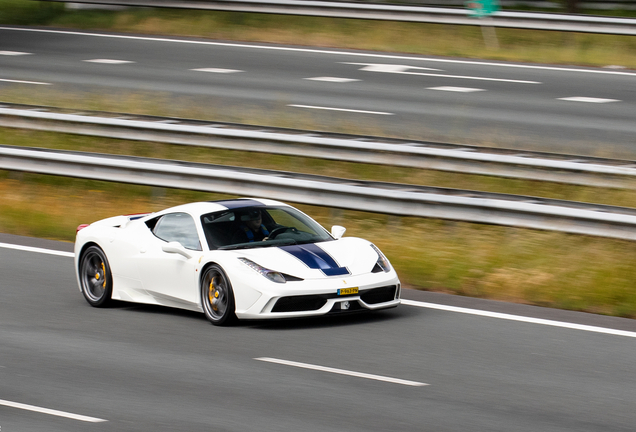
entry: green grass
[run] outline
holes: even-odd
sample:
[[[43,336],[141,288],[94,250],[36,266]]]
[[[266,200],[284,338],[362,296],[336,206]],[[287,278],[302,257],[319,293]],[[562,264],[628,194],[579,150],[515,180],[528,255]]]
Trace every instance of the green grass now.
[[[0,23],[4,24],[21,25],[45,25],[51,22],[57,18],[65,14],[65,9],[63,4],[50,2],[39,2],[27,0],[0,0]]]
[[[27,0],[0,0],[0,24],[35,25],[123,32],[201,37],[213,39],[263,42],[386,51],[407,53],[533,62],[600,66],[617,65],[636,68],[636,38],[625,36],[586,34],[515,29],[496,29],[500,49],[486,47],[480,27],[347,19],[264,14],[184,10],[131,8],[123,11],[83,10],[67,10],[60,4]]]

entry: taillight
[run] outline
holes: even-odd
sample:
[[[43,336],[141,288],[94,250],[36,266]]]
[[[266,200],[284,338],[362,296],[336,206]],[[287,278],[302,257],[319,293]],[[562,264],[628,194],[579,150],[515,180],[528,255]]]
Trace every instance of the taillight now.
[[[89,226],[89,224],[82,224],[78,225],[78,226],[76,230],[76,234],[81,230]]]

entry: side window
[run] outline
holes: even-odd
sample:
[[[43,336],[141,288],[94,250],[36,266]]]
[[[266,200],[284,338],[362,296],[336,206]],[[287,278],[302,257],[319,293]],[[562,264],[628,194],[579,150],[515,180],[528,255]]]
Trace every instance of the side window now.
[[[176,241],[186,248],[193,250],[201,250],[201,247],[194,220],[188,213],[172,213],[165,215],[158,219],[152,231],[155,236],[165,241],[170,242]]]

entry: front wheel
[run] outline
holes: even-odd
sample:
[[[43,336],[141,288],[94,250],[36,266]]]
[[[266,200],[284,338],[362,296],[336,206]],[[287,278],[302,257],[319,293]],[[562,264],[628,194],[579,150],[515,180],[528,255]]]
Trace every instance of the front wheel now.
[[[210,322],[215,325],[228,325],[236,321],[234,295],[230,282],[222,268],[217,265],[212,265],[205,270],[201,279],[201,299],[203,311]]]
[[[101,248],[97,246],[90,246],[82,255],[79,266],[79,276],[82,292],[85,298],[90,305],[96,307],[106,307],[111,303],[112,289],[112,273],[107,259],[105,254]]]

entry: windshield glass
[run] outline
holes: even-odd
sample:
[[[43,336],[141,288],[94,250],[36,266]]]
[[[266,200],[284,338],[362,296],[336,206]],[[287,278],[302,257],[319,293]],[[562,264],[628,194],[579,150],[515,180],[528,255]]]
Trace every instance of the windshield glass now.
[[[294,244],[313,243],[332,240],[332,238],[326,230],[316,222],[299,211],[291,207],[281,207],[255,206],[210,213],[201,216],[201,222],[210,250],[247,248],[276,246]]]

